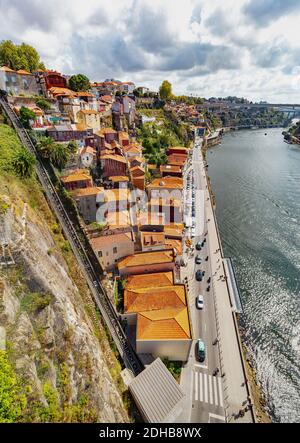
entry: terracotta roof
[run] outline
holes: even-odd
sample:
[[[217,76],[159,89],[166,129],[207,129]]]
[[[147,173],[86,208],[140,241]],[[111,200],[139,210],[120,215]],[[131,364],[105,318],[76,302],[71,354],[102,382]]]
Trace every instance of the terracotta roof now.
[[[119,134],[119,138],[123,139],[127,139],[125,140],[129,139],[129,134],[127,132],[123,131],[119,131],[118,134]]]
[[[73,195],[76,197],[81,197],[85,196],[96,195],[104,192],[104,188],[100,187],[87,187],[89,188],[78,189],[73,191]]]
[[[113,101],[111,96],[109,95],[104,95],[100,97],[100,100],[104,102],[111,102]]]
[[[153,281],[153,287],[147,286],[149,287],[130,289],[126,288],[124,292],[124,312],[129,313],[127,312],[137,313],[143,311],[149,311],[166,309],[183,308],[186,306],[186,302],[185,285],[170,285],[159,287],[157,287]]]
[[[56,95],[61,95],[74,96],[76,93],[73,91],[67,88],[55,87],[51,87],[49,90],[51,94]]]
[[[174,256],[172,250],[165,250],[161,251],[149,252],[138,253],[127,257],[118,263],[118,268],[120,269],[124,267],[139,266],[163,263],[169,263],[174,261]]]
[[[76,93],[76,96],[81,97],[94,97],[94,95],[93,94],[86,91],[80,91]]]
[[[95,134],[99,135],[110,134],[114,133],[112,134],[117,134],[117,130],[116,132],[113,128],[104,128],[102,129]]]
[[[90,109],[91,110],[86,110],[85,108],[84,110],[80,110],[79,113],[87,114],[88,115],[93,114],[97,115],[95,114],[99,114],[98,111]]]
[[[90,239],[90,243],[93,249],[98,249],[102,247],[107,246],[118,245],[122,243],[128,243],[133,242],[132,237],[130,232],[126,233],[120,233],[116,234],[104,235],[97,237],[96,237]]]
[[[86,146],[86,147],[81,148],[80,153],[80,155],[84,155],[86,153],[90,153],[94,155],[96,155],[96,149],[90,146]]]
[[[137,317],[137,327],[136,340],[158,340],[191,339],[191,333],[187,308],[176,309],[168,309],[153,311],[140,312]]]
[[[129,180],[130,179],[126,176],[111,176],[113,177],[109,177],[109,180],[113,182],[128,182]]]
[[[91,178],[92,177],[88,174],[80,173],[76,173],[78,174],[72,174],[61,178],[61,179],[64,183],[68,183],[76,181],[81,181],[90,180]]]
[[[167,157],[168,159],[168,163],[171,165],[176,165],[183,166],[185,164],[187,157],[185,155],[179,154],[172,154]]]
[[[152,181],[147,187],[147,189],[161,188],[162,189],[166,188],[169,189],[183,189],[183,179],[178,177],[166,177],[162,178],[157,178]]]
[[[101,158],[104,160],[108,159],[116,161],[122,163],[127,164],[127,162],[125,158],[119,155],[113,155],[109,154],[107,155],[103,155]]]
[[[138,156],[134,156],[136,157],[131,157],[128,159],[130,163],[131,163],[136,160],[137,161],[140,163],[146,162],[145,161],[144,157]]]
[[[163,246],[165,243],[165,236],[163,232],[162,233],[152,232],[141,232],[141,241],[143,246]]]
[[[159,287],[173,285],[174,280],[172,272],[167,272],[163,273],[144,274],[128,276],[126,279],[126,287],[125,289],[129,290],[133,290],[141,288],[154,287]]]
[[[124,149],[125,153],[135,153],[140,154],[141,152],[141,148],[135,146],[131,146],[129,145],[124,147],[123,146],[123,151]]]
[[[161,165],[160,167],[160,171],[163,172],[174,172],[181,173],[182,171],[182,170],[181,166],[177,165]]]
[[[184,152],[188,152],[189,150],[188,148],[181,146],[176,146],[168,148],[171,150],[172,149],[180,150]]]
[[[167,238],[166,237],[165,242],[166,247],[173,248],[175,249],[177,254],[180,255],[182,255],[183,250],[182,247],[182,243],[181,241],[176,239],[171,239]]]
[[[1,71],[15,73],[17,72],[13,70],[7,66],[2,66],[0,69]]]
[[[21,75],[33,75],[31,73],[25,70],[18,70],[17,73]]]

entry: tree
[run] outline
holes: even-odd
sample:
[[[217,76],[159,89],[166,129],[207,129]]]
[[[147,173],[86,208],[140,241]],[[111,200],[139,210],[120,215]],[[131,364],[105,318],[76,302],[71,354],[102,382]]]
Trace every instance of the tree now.
[[[36,105],[44,111],[50,110],[51,108],[51,104],[46,100],[42,98],[40,98],[36,100]]]
[[[72,149],[70,149],[70,146],[63,143],[56,143],[52,138],[48,137],[41,137],[37,144],[37,148],[39,152],[44,159],[48,159],[54,166],[61,170],[66,164],[71,157]]]
[[[22,69],[32,71],[39,69],[45,69],[44,65],[41,61],[38,53],[35,48],[27,44],[23,43],[20,45],[16,45],[10,40],[5,40],[0,43],[0,64],[5,65],[9,67],[14,70],[18,70]]]
[[[36,121],[36,116],[34,112],[30,109],[23,106],[20,109],[19,113],[20,115],[20,119],[24,127],[25,127],[28,129],[30,129],[30,120]]]
[[[31,176],[33,172],[36,161],[34,156],[24,148],[20,148],[15,152],[13,157],[12,160],[12,165],[14,170],[19,176],[23,178],[27,178]]]
[[[74,91],[86,91],[90,89],[90,80],[86,76],[82,74],[77,74],[79,75],[74,75],[70,77],[69,82],[69,88]]]
[[[159,94],[161,99],[164,100],[170,100],[172,97],[172,86],[170,82],[166,80],[164,80],[161,85],[159,89]]]

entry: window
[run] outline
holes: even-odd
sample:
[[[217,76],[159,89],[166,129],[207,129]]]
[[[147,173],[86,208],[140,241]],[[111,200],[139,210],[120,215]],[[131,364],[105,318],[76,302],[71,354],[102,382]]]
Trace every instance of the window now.
[[[113,249],[113,253],[116,254],[117,252],[117,247],[114,247]]]
[[[102,257],[102,251],[98,251],[98,257]]]

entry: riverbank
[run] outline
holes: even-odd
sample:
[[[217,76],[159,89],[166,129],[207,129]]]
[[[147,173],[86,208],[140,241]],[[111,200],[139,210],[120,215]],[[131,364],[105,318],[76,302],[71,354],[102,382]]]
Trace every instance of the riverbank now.
[[[245,375],[246,383],[254,405],[253,411],[255,415],[255,420],[260,423],[270,423],[271,420],[265,409],[266,400],[262,388],[258,381],[253,362],[243,341],[243,331],[240,326],[238,319],[234,313],[233,315],[235,318],[234,322],[236,327],[237,341],[239,345],[241,357],[241,361]],[[219,247],[221,252],[221,256],[224,257],[222,245],[222,242],[218,228],[217,220],[215,211],[216,207],[216,200],[213,192],[209,175],[206,172],[206,180],[211,201],[211,209],[213,214],[213,218],[215,222],[215,229]],[[204,160],[206,157],[206,151],[211,147],[204,146],[204,150],[202,151]]]

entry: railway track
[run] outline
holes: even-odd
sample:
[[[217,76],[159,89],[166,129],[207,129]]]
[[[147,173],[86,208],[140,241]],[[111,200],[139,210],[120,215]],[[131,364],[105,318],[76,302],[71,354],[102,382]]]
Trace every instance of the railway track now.
[[[52,182],[40,156],[29,134],[23,126],[15,112],[11,108],[6,99],[5,95],[0,93],[0,104],[3,110],[11,122],[19,137],[22,143],[35,157],[37,161],[36,168],[36,172],[39,180],[43,188],[50,206],[54,212],[60,224],[64,234],[69,242],[83,272],[92,294],[94,301],[99,309],[126,367],[131,371],[134,376],[138,375],[144,368],[142,363],[132,347],[126,336],[120,323],[119,318],[103,287],[99,277],[100,273],[100,268],[99,263],[92,249],[84,246],[72,222],[69,217],[61,200]]]

